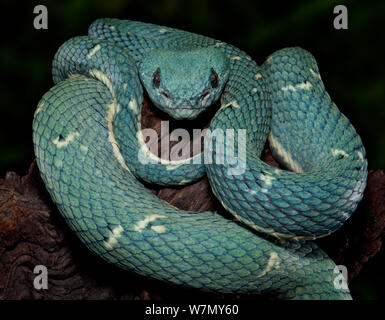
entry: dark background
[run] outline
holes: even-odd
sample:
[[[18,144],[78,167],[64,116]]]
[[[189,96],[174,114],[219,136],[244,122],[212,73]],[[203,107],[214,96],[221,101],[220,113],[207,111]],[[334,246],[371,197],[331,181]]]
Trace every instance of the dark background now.
[[[89,24],[98,17],[109,17],[136,20],[174,27],[210,36],[234,45],[249,53],[260,65],[271,52],[287,46],[300,46],[310,51],[318,61],[321,74],[327,90],[340,109],[351,121],[362,138],[367,151],[370,169],[385,168],[385,72],[384,61],[385,1],[287,1],[280,3],[273,1],[227,1],[213,2],[200,0],[192,2],[175,0],[137,1],[112,0],[106,1],[82,1],[78,0],[60,1],[22,1],[2,1],[0,64],[1,79],[0,92],[0,178],[10,169],[24,175],[34,158],[32,142],[32,119],[37,104],[43,94],[52,86],[51,71],[51,61],[58,47],[71,37],[86,34]],[[378,255],[366,264],[360,275],[350,284],[354,299],[385,299],[385,253],[383,248]],[[33,26],[33,9],[38,3],[48,7],[48,30],[35,30]],[[333,7],[343,3],[348,9],[348,30],[335,30],[333,26]]]

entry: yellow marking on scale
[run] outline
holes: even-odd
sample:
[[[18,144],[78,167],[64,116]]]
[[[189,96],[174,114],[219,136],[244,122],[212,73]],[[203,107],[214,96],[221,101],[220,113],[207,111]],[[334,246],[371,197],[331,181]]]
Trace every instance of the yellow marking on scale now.
[[[362,152],[358,151],[357,150],[358,158],[359,156],[360,160],[363,160],[364,158]]]
[[[319,78],[320,80],[321,78],[320,74],[316,73],[311,67],[309,70],[312,75]]]
[[[93,58],[91,57],[102,48],[101,47],[99,44],[97,45],[91,50],[87,56],[87,59]]]
[[[115,100],[115,95],[113,87],[111,82],[109,78],[103,73],[98,70],[91,70],[89,73],[97,79],[101,81],[102,83],[106,85]]]
[[[183,164],[168,164],[170,165],[166,165],[166,170],[169,171],[173,170],[177,168]]]
[[[183,185],[191,182],[191,180],[182,180],[177,184],[179,185]]]
[[[303,171],[301,167],[297,162],[293,160],[291,156],[283,147],[273,136],[270,132],[269,137],[269,141],[272,148],[275,149],[278,155],[281,156],[288,165],[289,169],[297,173],[302,173]]]
[[[331,151],[333,155],[333,156],[337,156],[340,155],[348,157],[350,155],[343,150],[337,149],[331,149]]]
[[[158,30],[158,32],[163,33],[167,32],[167,29],[163,28],[162,28]]]
[[[265,275],[274,268],[277,269],[279,268],[280,262],[280,258],[279,258],[277,253],[275,252],[271,252],[270,255],[269,259],[265,268],[257,277],[258,278],[259,278]]]
[[[289,86],[285,86],[280,89],[284,91],[286,91],[284,92],[291,90],[292,91],[296,91],[295,87],[291,85],[287,85]]]
[[[310,82],[306,81],[305,83],[300,83],[295,85],[295,87],[292,85],[285,86],[280,89],[286,92],[287,91],[296,91],[298,89],[306,90],[310,90],[310,89],[312,86]]]
[[[40,104],[39,103],[37,110],[36,108],[35,115],[36,115],[41,111],[45,104],[44,102]]]
[[[138,111],[138,107],[137,103],[134,99],[130,101],[129,104],[130,109],[134,111],[134,113],[137,113]]]
[[[241,57],[237,56],[235,56],[231,58],[233,59],[231,60],[241,60]]]
[[[121,234],[123,230],[123,228],[120,224],[118,227],[114,228],[112,234],[110,231],[110,235],[108,241],[104,242],[105,247],[109,249],[112,249],[114,245],[118,244],[117,243],[117,239],[121,237]]]
[[[75,74],[69,73],[68,76],[69,79],[73,79],[78,77],[81,75],[79,74]]]
[[[111,143],[113,151],[115,157],[123,168],[128,171],[130,172],[129,168],[127,166],[123,157],[121,153],[113,132],[113,122],[117,111],[117,107],[115,103],[113,101],[108,107],[108,112],[106,118],[108,126],[108,141]]]
[[[261,174],[260,177],[261,180],[264,181],[264,182],[266,186],[270,186],[272,185],[272,181],[277,179],[272,176],[267,174]]]
[[[258,74],[255,74],[255,78],[258,79],[262,78],[262,75],[260,73],[256,73]]]
[[[240,108],[240,106],[238,105],[236,100],[234,100],[224,105],[222,105],[220,109],[227,108],[225,107],[233,106],[235,108]]]
[[[151,229],[158,233],[164,233],[166,230],[167,229],[163,226],[152,226]]]
[[[138,232],[142,232],[144,228],[146,228],[149,223],[155,221],[156,219],[160,219],[165,218],[167,217],[163,215],[153,214],[146,217],[146,218],[140,221],[134,226],[134,230]]]
[[[296,85],[296,88],[300,89],[309,90],[312,86],[310,82],[306,81],[305,83],[301,83]]]
[[[73,132],[68,135],[65,140],[61,141],[59,141],[59,137],[55,138],[53,141],[54,144],[59,148],[65,147],[77,137],[81,135],[77,132]]]

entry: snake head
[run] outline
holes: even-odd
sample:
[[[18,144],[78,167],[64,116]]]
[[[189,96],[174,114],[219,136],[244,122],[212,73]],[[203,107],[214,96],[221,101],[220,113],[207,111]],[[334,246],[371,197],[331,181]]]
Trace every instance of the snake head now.
[[[171,50],[157,49],[150,52],[146,55],[139,66],[139,72],[140,78],[152,102],[160,109],[176,119],[194,119],[203,111],[207,109],[219,98],[228,79],[230,66],[227,56],[216,48],[197,48],[199,49],[179,50]]]

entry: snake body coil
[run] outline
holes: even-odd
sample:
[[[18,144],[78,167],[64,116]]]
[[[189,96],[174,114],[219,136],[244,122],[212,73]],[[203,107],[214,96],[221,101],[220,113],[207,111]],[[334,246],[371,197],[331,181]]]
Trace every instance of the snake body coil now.
[[[335,263],[310,240],[327,235],[339,228],[353,212],[361,199],[367,176],[367,162],[361,140],[346,117],[340,113],[325,90],[314,58],[305,49],[287,48],[272,54],[261,68],[243,51],[219,41],[184,31],[139,22],[102,19],[94,22],[89,29],[89,36],[70,39],[58,50],[53,63],[54,86],[40,101],[33,121],[33,141],[39,169],[50,195],[72,229],[89,249],[110,263],[145,276],[199,289],[227,293],[253,293],[273,295],[287,299],[350,299],[349,291],[344,285],[335,287]],[[163,99],[171,108],[164,111],[183,117],[194,117],[221,94],[221,107],[212,119],[209,129],[234,129],[236,141],[240,130],[246,130],[246,156],[241,174],[231,174],[233,156],[242,151],[236,146],[222,152],[215,141],[204,149],[212,152],[213,164],[195,164],[189,159],[181,161],[161,160],[147,150],[140,132],[140,118],[143,95],[142,82],[152,100]],[[211,212],[188,212],[177,209],[160,200],[143,186],[137,178],[160,184],[183,184],[197,179],[207,172],[213,191],[225,208],[237,218],[238,223]],[[192,61],[190,86],[181,88],[183,74],[167,77],[167,71],[185,68],[178,59],[180,55]],[[275,157],[291,171],[272,168],[259,158],[267,137]],[[140,149],[144,157],[159,159],[158,163],[145,164],[139,160]],[[180,101],[181,106],[197,100],[190,108],[172,108]],[[160,93],[166,82],[169,91],[163,98]],[[195,99],[194,91],[205,93]]]

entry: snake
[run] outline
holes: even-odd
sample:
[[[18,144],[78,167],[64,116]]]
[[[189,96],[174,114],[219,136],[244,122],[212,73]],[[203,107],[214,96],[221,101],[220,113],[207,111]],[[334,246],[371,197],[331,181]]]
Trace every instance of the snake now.
[[[136,21],[105,18],[93,21],[88,30],[88,35],[71,38],[58,49],[53,60],[52,69],[54,85],[41,99],[33,116],[33,143],[38,167],[47,190],[66,222],[88,249],[109,263],[128,271],[173,285],[222,294],[251,295],[283,299],[351,299],[346,280],[333,261],[314,241],[339,229],[355,210],[363,196],[368,172],[365,150],[360,137],[346,116],[341,113],[325,89],[316,60],[310,52],[299,47],[284,48],[275,52],[260,66],[245,52],[225,42],[179,29]],[[141,124],[141,116],[144,93],[148,96],[156,107],[175,119],[195,119],[218,103],[204,139],[204,151],[175,160],[158,156],[147,146]],[[181,210],[160,199],[145,186],[147,182],[163,186],[188,184],[199,179],[207,175],[213,193],[232,218],[211,211],[199,212]],[[260,159],[266,142],[282,167],[274,168]]]

